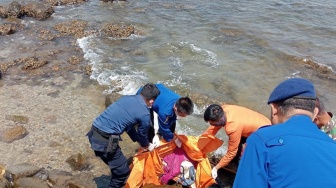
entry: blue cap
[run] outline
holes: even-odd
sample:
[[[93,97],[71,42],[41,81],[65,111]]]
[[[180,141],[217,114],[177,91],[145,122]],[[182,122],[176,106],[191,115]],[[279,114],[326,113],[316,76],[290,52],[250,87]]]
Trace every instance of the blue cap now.
[[[291,98],[301,98],[312,99],[316,99],[316,95],[313,83],[305,79],[301,78],[292,78],[287,80],[286,80],[279,84],[272,92],[269,98],[268,103],[269,104],[275,102],[282,101]]]

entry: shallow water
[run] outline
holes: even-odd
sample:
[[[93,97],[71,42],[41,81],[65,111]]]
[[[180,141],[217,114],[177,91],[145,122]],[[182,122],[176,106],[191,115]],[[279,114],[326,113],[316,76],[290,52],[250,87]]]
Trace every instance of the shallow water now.
[[[243,1],[239,0],[231,1],[214,0],[208,1],[195,0],[191,1],[158,1],[131,0],[127,2],[107,3],[96,0],[91,0],[84,4],[57,6],[52,17],[44,21],[37,21],[31,18],[23,18],[27,29],[8,36],[0,36],[0,63],[27,56],[33,52],[28,49],[34,48],[38,51],[42,50],[34,36],[34,28],[50,28],[57,23],[72,19],[80,19],[88,22],[88,27],[100,30],[106,23],[120,23],[131,24],[141,31],[142,35],[133,35],[129,38],[119,39],[109,38],[99,34],[79,39],[75,41],[84,54],[85,63],[93,65],[93,72],[91,78],[108,87],[106,93],[122,88],[121,94],[131,94],[142,84],[146,82],[163,83],[173,88],[182,95],[191,94],[203,95],[222,102],[245,106],[260,112],[268,116],[269,110],[266,102],[271,91],[278,83],[289,77],[301,77],[309,79],[314,82],[320,97],[330,111],[335,111],[336,101],[335,73],[336,67],[336,26],[334,22],[336,5],[331,0],[313,1],[302,0],[298,1]],[[196,106],[197,112],[192,116],[180,121],[180,130],[187,133],[200,134],[207,126],[202,119],[203,110],[209,103]],[[50,50],[56,48],[68,47],[69,40],[65,37],[43,46],[43,50]],[[4,80],[18,79],[22,74],[7,74]],[[315,67],[326,66],[329,70],[326,74]],[[66,61],[61,55],[59,61]],[[4,4],[12,1],[2,0]]]

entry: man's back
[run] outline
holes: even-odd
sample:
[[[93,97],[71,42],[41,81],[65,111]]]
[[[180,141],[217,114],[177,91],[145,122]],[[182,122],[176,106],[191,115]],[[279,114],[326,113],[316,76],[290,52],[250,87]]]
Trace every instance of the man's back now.
[[[336,162],[336,143],[326,135],[320,131],[308,116],[300,115],[292,117],[284,123],[262,128],[257,131],[250,136],[247,143],[248,146],[244,152],[243,159],[246,153],[249,157],[249,159],[242,160],[240,164],[246,172],[238,174],[235,180],[235,187],[336,187],[336,182],[335,178],[336,170],[333,166]],[[258,163],[258,161],[266,161],[265,164]]]
[[[135,125],[138,124],[142,126],[146,125],[148,127],[144,127],[144,129],[148,129],[150,120],[150,114],[149,110],[144,101],[140,95],[131,95],[127,96],[124,96],[119,99],[108,107],[101,115],[97,117],[93,123],[94,126],[100,130],[112,134],[122,134],[125,130],[127,131]],[[142,129],[143,127],[138,127]]]

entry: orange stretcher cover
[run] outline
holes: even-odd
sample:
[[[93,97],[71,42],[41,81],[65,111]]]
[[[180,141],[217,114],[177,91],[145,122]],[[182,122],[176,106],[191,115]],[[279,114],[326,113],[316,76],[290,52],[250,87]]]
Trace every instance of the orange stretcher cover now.
[[[164,184],[160,180],[160,176],[164,173],[163,168],[163,163],[162,159],[166,156],[173,153],[175,148],[177,147],[174,141],[169,142],[161,142],[160,146],[156,148],[151,152],[146,151],[146,152],[139,151],[134,157],[131,166],[132,170],[125,187],[128,188],[138,188],[143,186],[147,184],[162,185]],[[195,184],[197,188],[207,187],[215,183],[215,180],[212,178],[211,173],[212,168],[206,154],[210,152],[214,151],[224,143],[214,136],[210,135],[192,136],[179,135],[175,134],[182,142],[182,148],[187,154],[191,159],[197,162]]]

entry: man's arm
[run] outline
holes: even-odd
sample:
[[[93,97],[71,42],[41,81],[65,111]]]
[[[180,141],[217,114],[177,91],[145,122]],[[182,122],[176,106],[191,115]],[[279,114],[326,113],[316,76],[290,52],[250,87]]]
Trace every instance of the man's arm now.
[[[148,113],[149,114],[142,117],[141,118],[138,128],[138,134],[139,138],[138,142],[139,142],[141,146],[145,148],[146,147],[149,145],[148,136],[148,130],[150,126],[151,121],[150,118],[150,114]]]
[[[229,137],[228,144],[228,148],[227,152],[224,156],[216,166],[216,169],[219,169],[228,165],[237,154],[238,149],[241,138],[241,132],[237,131],[234,132],[228,135]]]
[[[234,183],[233,188],[243,188],[268,187],[268,168],[267,168],[269,161],[269,155],[268,148],[266,148],[265,144],[262,140],[257,134],[253,133],[247,140],[247,145],[241,160],[240,161],[237,173],[235,179]]]

